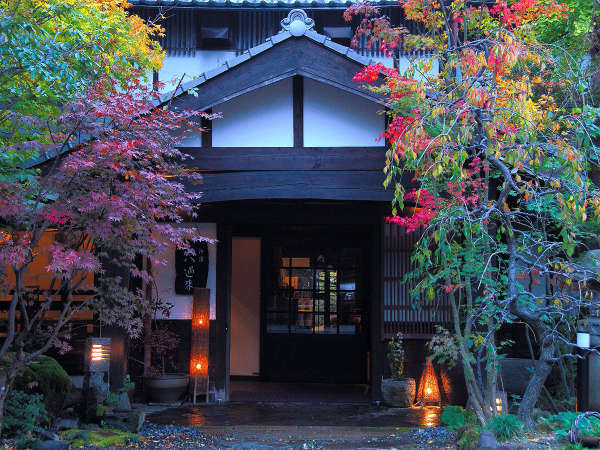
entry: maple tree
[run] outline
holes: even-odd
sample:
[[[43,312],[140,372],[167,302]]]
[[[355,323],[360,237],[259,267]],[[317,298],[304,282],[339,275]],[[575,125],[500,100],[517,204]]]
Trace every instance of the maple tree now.
[[[47,122],[61,113],[61,107],[82,93],[97,80],[110,72],[117,83],[127,82],[135,71],[140,78],[160,66],[164,52],[153,38],[162,32],[161,28],[128,13],[126,1],[117,0],[0,0],[0,146],[4,147],[23,141],[38,141],[39,145],[48,144],[43,138],[49,133]],[[30,153],[3,150],[0,154],[0,179],[12,176],[28,176],[20,167],[41,149],[30,147]]]
[[[135,276],[148,285],[152,280],[151,272],[138,268],[136,258],[148,258],[153,265],[162,264],[161,254],[167,246],[175,245],[191,252],[189,241],[203,240],[195,228],[181,225],[183,219],[193,219],[197,194],[186,192],[181,179],[198,182],[201,175],[185,170],[181,162],[185,157],[177,148],[181,128],[196,128],[192,120],[203,114],[193,111],[174,112],[157,106],[156,93],[144,87],[134,77],[124,89],[122,81],[106,77],[94,84],[86,93],[64,107],[62,112],[53,122],[47,140],[53,143],[44,166],[32,176],[35,182],[23,182],[19,179],[0,181],[0,266],[5,269],[3,284],[10,295],[6,321],[7,335],[0,347],[0,360],[5,362],[0,375],[0,412],[12,381],[20,369],[31,360],[54,346],[64,349],[68,346],[68,324],[79,311],[91,310],[101,323],[118,325],[134,336],[141,332],[149,307],[156,308],[156,299],[148,298],[143,290],[131,291],[122,281]],[[48,288],[31,288],[26,281],[33,275],[46,279]],[[22,142],[12,147],[13,151],[28,151],[34,144]],[[42,246],[44,237],[50,236],[52,243]],[[36,272],[41,264],[43,273]]]
[[[598,165],[598,109],[591,101],[589,80],[579,59],[540,41],[540,22],[559,23],[568,19],[570,8],[561,2],[532,0],[472,4],[462,0],[406,0],[401,2],[406,18],[422,25],[423,33],[414,35],[381,19],[379,10],[366,3],[351,6],[346,15],[364,14],[358,34],[365,34],[373,44],[389,49],[402,45],[405,50],[428,50],[428,58],[411,58],[406,70],[389,69],[380,64],[367,67],[354,78],[368,89],[387,98],[389,124],[383,136],[390,145],[385,165],[386,185],[396,189],[391,220],[409,231],[424,230],[412,257],[418,268],[406,277],[418,281],[412,295],[432,300],[437,295],[448,295],[453,319],[451,332],[441,330],[431,344],[440,360],[462,362],[470,405],[483,425],[495,414],[495,400],[500,386],[499,369],[503,343],[497,341],[498,330],[506,323],[520,323],[533,335],[535,366],[519,407],[519,419],[528,427],[533,426],[531,414],[553,365],[575,354],[574,332],[577,320],[599,312],[589,284],[596,276],[588,250],[599,248],[596,239],[600,223],[600,193],[590,178],[590,171]],[[406,193],[400,181],[407,171],[418,183],[420,188]],[[440,71],[433,70],[433,59],[438,59]]]

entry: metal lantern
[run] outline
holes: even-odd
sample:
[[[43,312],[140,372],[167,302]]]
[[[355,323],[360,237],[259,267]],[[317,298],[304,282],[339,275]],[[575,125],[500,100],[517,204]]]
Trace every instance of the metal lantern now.
[[[88,338],[86,342],[86,355],[88,372],[109,372],[111,351],[111,338]]]

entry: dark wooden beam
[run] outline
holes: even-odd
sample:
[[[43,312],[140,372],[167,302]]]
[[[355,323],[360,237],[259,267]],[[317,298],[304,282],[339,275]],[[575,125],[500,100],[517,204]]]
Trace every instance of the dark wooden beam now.
[[[204,203],[227,201],[257,199],[317,199],[340,200],[389,201],[393,198],[393,188],[385,189],[382,184],[385,175],[380,171],[324,171],[320,172],[300,171],[258,171],[252,172],[208,173],[203,175],[204,179],[202,184],[189,184],[186,188],[190,191],[203,192],[203,197],[199,200]],[[415,185],[407,179],[404,185],[408,190]]]
[[[303,147],[303,112],[304,100],[303,89],[304,81],[302,77],[296,74],[293,79],[293,137],[294,147]]]
[[[231,283],[232,245],[232,229],[231,225],[224,223],[217,223],[217,247],[216,270],[216,312],[215,361],[211,361],[215,369],[210,371],[215,374],[215,378],[214,382],[217,390],[223,391],[225,400],[229,400],[229,360],[230,326],[230,305]]]
[[[202,148],[212,148],[212,121],[202,117],[201,123],[201,127],[205,130],[202,135]],[[205,112],[212,115],[212,109],[210,108],[205,111]]]
[[[180,149],[195,158],[184,163],[189,167],[196,168],[202,171],[247,171],[296,170],[329,171],[366,170],[381,171],[385,164],[385,147],[272,147],[256,148],[222,147],[216,148],[191,147]],[[203,138],[203,143],[206,133]]]
[[[332,201],[326,200],[247,200],[239,201],[212,203],[200,205],[197,212],[198,216],[195,220],[202,222],[217,222],[225,220],[235,225],[242,223],[247,230],[250,224],[255,225],[258,234],[266,224],[292,224],[299,225],[322,224],[336,225],[336,228],[345,224],[378,224],[381,217],[391,215],[391,202]]]

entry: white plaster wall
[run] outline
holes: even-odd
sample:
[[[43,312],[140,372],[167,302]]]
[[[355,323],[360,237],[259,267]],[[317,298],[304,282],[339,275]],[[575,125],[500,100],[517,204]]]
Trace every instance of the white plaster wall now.
[[[213,107],[213,112],[221,112],[223,117],[212,122],[212,147],[293,147],[293,112],[292,79],[288,78],[271,85],[260,88]]]
[[[177,85],[182,76],[185,74],[182,84],[189,81],[208,70],[212,69],[222,64],[229,59],[235,57],[235,51],[219,50],[197,50],[194,56],[165,56],[162,67],[159,71],[159,81],[165,83],[164,92],[172,91]]]
[[[175,247],[173,244],[158,258],[164,261],[164,264],[154,264],[152,268],[153,275],[157,286],[158,296],[163,300],[173,304],[169,318],[172,319],[191,319],[192,311],[192,296],[182,295],[175,294]],[[210,319],[214,321],[216,314],[216,243],[212,244],[208,242],[209,264],[209,270],[207,282],[207,288],[210,288]],[[198,228],[203,236],[212,239],[216,240],[217,234],[217,225],[213,223],[198,223],[196,224],[186,224],[186,226],[194,226]]]
[[[260,238],[233,238],[232,243],[231,307],[230,373],[236,375],[253,376],[259,374],[260,324],[260,254],[261,242]]]
[[[384,108],[378,104],[359,96],[313,80],[304,78],[304,145],[308,147],[353,146],[381,146],[377,139],[384,130],[385,124],[384,115],[377,113]]]

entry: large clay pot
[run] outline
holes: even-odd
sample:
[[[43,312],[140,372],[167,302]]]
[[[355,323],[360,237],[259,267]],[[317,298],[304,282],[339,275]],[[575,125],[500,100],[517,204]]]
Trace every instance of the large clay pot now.
[[[383,379],[381,388],[384,402],[388,406],[405,408],[412,407],[416,392],[416,383],[414,378],[405,378],[400,380],[388,379]]]
[[[181,400],[187,389],[189,381],[188,375],[172,374],[165,374],[164,376],[150,377],[144,377],[144,383],[146,394],[148,401],[158,403],[173,403]]]

